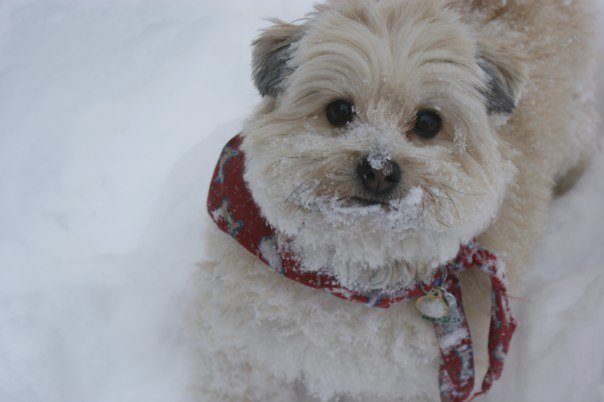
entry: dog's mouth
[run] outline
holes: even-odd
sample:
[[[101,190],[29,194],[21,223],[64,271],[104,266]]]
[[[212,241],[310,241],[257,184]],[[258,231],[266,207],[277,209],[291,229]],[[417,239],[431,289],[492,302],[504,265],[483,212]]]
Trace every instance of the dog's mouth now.
[[[345,205],[352,207],[370,207],[379,206],[385,208],[390,208],[390,200],[383,200],[373,199],[355,196],[348,199]]]

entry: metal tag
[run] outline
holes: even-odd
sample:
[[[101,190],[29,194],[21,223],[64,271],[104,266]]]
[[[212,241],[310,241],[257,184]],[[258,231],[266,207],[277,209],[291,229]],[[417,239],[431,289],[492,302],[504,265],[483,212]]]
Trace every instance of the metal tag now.
[[[441,288],[435,288],[424,296],[419,298],[416,302],[416,306],[423,318],[429,321],[439,323],[451,323],[455,315],[454,313],[456,309],[457,303],[455,298],[452,294]]]

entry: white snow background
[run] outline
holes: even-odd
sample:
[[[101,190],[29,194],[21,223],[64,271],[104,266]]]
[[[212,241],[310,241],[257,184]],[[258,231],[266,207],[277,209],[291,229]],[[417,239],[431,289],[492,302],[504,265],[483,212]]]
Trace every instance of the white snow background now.
[[[183,319],[192,294],[189,284],[196,263],[204,258],[201,240],[209,175],[223,143],[238,131],[240,123],[259,99],[250,81],[250,42],[269,15],[293,21],[310,9],[312,0],[104,0],[0,0],[0,402],[193,401],[190,391],[194,361]],[[540,245],[521,315],[523,322],[504,379],[488,399],[495,401],[604,401],[604,158],[601,153],[577,189],[554,204],[547,234]]]

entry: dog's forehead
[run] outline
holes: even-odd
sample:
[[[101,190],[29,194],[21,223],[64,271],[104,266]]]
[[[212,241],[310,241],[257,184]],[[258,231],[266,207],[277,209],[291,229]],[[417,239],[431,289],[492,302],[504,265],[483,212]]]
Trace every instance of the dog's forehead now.
[[[373,1],[346,0],[338,3],[341,7],[333,9],[320,8],[308,31],[307,46],[331,43],[346,44],[360,52],[368,53],[372,51],[372,47],[384,48],[391,51],[393,62],[402,62],[416,57],[420,59],[432,50],[447,53],[456,60],[473,60],[475,55],[475,42],[455,11],[439,0]]]
[[[472,75],[476,66],[476,43],[466,26],[460,22],[456,13],[435,0],[387,1],[383,0],[378,2],[358,1],[341,1],[336,9],[322,8],[309,24],[306,35],[298,45],[295,61],[300,70],[298,78],[308,80],[305,88],[318,88],[354,92],[371,96],[377,91],[407,96],[400,91],[413,91],[413,83],[420,85],[449,79],[448,74],[464,73]]]

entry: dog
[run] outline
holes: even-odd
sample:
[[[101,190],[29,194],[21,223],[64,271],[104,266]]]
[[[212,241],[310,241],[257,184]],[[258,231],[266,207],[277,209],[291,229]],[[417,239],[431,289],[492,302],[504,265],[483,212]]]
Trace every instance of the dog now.
[[[240,148],[245,155],[242,177],[263,218],[276,234],[276,248],[294,254],[304,273],[327,273],[346,289],[355,292],[388,292],[431,277],[473,239],[496,254],[506,267],[508,293],[518,296],[553,196],[568,190],[588,164],[594,148],[597,119],[594,107],[594,4],[588,0],[539,2],[535,0],[330,0],[294,24],[276,20],[253,42],[253,80],[264,99],[242,128]],[[310,397],[318,400],[393,401],[438,401],[442,396],[441,356],[432,323],[422,318],[413,303],[402,302],[385,310],[345,301],[276,274],[262,260],[213,225],[206,236],[208,259],[199,269],[197,319],[200,356],[199,380],[202,401],[294,401]],[[465,311],[472,338],[476,379],[489,370],[489,323],[492,287],[486,275],[476,269],[459,274]]]

